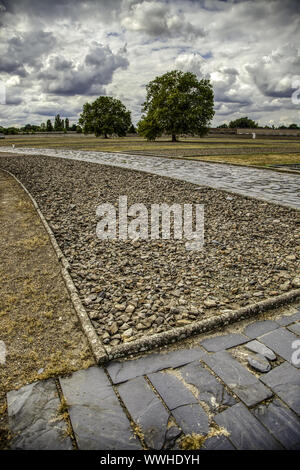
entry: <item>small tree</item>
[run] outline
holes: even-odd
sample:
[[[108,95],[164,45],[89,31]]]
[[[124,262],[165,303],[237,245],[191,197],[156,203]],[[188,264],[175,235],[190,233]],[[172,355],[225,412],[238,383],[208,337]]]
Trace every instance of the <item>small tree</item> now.
[[[116,134],[120,137],[125,136],[131,124],[131,114],[122,103],[121,101],[112,97],[101,96],[93,102],[84,104],[83,111],[80,116],[79,122],[83,127],[84,133],[93,132],[98,137],[103,134],[105,138],[112,134]]]
[[[46,130],[47,132],[51,132],[53,131],[53,127],[52,123],[50,119],[48,119],[46,125]]]
[[[67,132],[69,129],[69,120],[67,117],[65,120],[65,128]]]
[[[60,116],[58,113],[55,117],[54,128],[55,131],[62,131],[63,129],[63,120],[61,120]]]
[[[138,133],[150,140],[154,140],[164,132],[172,135],[172,141],[176,141],[177,134],[190,134],[202,136],[207,133],[210,122],[214,115],[213,104],[214,106],[214,97],[211,82],[207,79],[198,80],[194,73],[174,70],[161,76],[157,77],[146,86],[147,94],[146,101],[143,105],[142,111],[145,113],[138,124]]]
[[[252,120],[247,117],[243,117],[238,119],[237,119],[230,122],[229,125],[230,128],[257,128],[259,124]]]

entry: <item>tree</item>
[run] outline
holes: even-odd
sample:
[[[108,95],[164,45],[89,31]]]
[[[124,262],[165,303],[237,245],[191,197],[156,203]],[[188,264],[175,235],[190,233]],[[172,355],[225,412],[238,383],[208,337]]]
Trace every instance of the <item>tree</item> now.
[[[201,136],[207,133],[210,122],[214,115],[213,104],[214,106],[214,98],[212,86],[208,79],[204,79],[198,80],[194,73],[174,70],[157,77],[146,86],[147,94],[142,110],[145,113],[138,124],[138,133],[149,140],[153,140],[164,133],[172,135],[172,141],[176,141],[177,134],[195,134]]]
[[[241,118],[240,118],[230,122],[229,125],[230,128],[257,128],[259,124],[252,120],[247,117],[243,117]]]
[[[292,124],[290,124],[288,128],[291,129],[298,129],[298,125],[294,123]]]
[[[63,121],[61,119],[59,114],[58,113],[55,117],[54,128],[55,131],[62,131],[63,129]]]
[[[69,129],[69,120],[67,117],[65,120],[65,128],[67,132]]]
[[[50,119],[48,119],[46,125],[46,130],[47,132],[51,132],[53,131],[53,127],[52,123]]]
[[[85,103],[83,107],[83,111],[80,116],[79,122],[83,127],[84,133],[94,132],[97,138],[98,137],[103,134],[105,138],[112,134],[116,134],[120,137],[125,136],[131,124],[131,114],[122,103],[121,101],[112,97],[105,96],[101,96],[92,103]]]
[[[222,124],[216,127],[219,128],[228,128],[228,126],[225,122],[224,124]]]

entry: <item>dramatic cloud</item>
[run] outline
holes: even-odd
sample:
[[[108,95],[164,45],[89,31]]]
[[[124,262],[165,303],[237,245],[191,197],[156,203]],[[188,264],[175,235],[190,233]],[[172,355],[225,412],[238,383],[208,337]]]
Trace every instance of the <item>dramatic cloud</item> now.
[[[54,116],[57,112],[77,122],[83,104],[101,95],[111,95],[122,100],[131,111],[134,123],[140,118],[141,106],[145,98],[145,85],[157,76],[175,68],[195,73],[200,78],[209,78],[213,84],[216,110],[213,126],[246,115],[264,124],[300,122],[300,107],[290,99],[300,76],[300,2],[296,0],[227,0],[54,0],[47,2],[36,0],[0,0],[0,78],[6,85],[7,105],[0,105],[0,125],[20,125],[26,122],[38,123]]]
[[[144,32],[149,35],[159,38],[185,36],[191,39],[198,36],[204,36],[205,34],[203,28],[194,25],[187,21],[182,11],[177,12],[177,14],[173,14],[170,10],[170,6],[167,4],[154,1],[142,1],[144,2],[132,5],[122,22],[122,25],[129,30]]]
[[[113,54],[109,46],[104,46],[95,42],[89,52],[85,57],[82,63],[77,64],[73,61],[60,56],[55,56],[50,58],[48,66],[37,75],[37,79],[41,80],[42,84],[42,90],[47,93],[70,96],[72,95],[105,94],[103,86],[111,82],[114,72],[119,68],[126,68],[129,64],[128,60],[124,57],[122,53]]]

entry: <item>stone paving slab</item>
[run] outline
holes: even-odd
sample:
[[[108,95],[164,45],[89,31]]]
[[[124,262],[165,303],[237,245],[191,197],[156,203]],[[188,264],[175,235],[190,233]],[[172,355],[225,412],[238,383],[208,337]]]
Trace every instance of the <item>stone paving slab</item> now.
[[[167,372],[159,372],[152,374],[148,375],[148,377],[154,387],[158,392],[161,397],[169,409],[172,410],[180,406],[197,403],[197,399],[189,389],[175,376]]]
[[[205,353],[197,347],[193,349],[185,349],[158,354],[151,354],[136,360],[131,360],[120,362],[112,362],[108,365],[107,369],[113,383],[117,384],[136,377],[158,371],[163,369],[179,367],[202,357]]]
[[[9,422],[10,430],[14,437],[11,442],[11,449],[16,450],[72,450],[72,443],[70,438],[67,434],[67,424],[59,415],[60,401],[54,380],[50,380],[37,382],[27,385],[16,391],[12,391],[7,394],[7,401]]]
[[[262,385],[257,378],[227,352],[223,351],[211,355],[205,358],[204,361],[225,383],[247,406],[252,406],[272,396],[272,392]]]
[[[128,449],[130,450],[141,449],[141,445],[134,435],[127,417],[119,402],[117,397],[104,371],[99,367],[95,366],[88,369],[75,372],[72,376],[60,379],[61,387],[69,409],[69,413],[78,446],[80,450],[93,450]]]
[[[259,354],[255,354],[254,356],[248,356],[248,364],[253,368],[258,371],[262,373],[266,373],[270,371],[271,370],[271,366],[268,360],[263,355]]]
[[[282,326],[286,326],[297,321],[300,321],[300,309],[299,311],[292,315],[285,315],[276,320],[276,322]]]
[[[212,411],[218,411],[220,406],[230,406],[236,403],[236,401],[226,390],[223,384],[215,378],[213,374],[197,361],[195,361],[185,366],[177,369],[180,374],[186,383],[192,385],[197,391],[199,400],[206,403]]]
[[[298,336],[300,336],[300,322],[298,322],[296,323],[291,325],[287,327],[288,329],[289,330]]]
[[[275,329],[279,328],[279,324],[271,320],[265,320],[263,321],[259,321],[252,323],[245,328],[243,333],[251,339],[253,339]]]
[[[235,448],[233,445],[226,436],[219,435],[221,436],[214,436],[206,440],[203,446],[203,450],[209,450],[213,451],[220,450],[235,450]]]
[[[239,334],[227,334],[223,335],[217,336],[203,340],[200,344],[209,352],[215,352],[231,348],[238,345],[242,344],[248,341],[248,339],[246,336]]]
[[[203,435],[207,435],[209,431],[209,422],[208,417],[203,408],[198,404],[192,404],[179,407],[172,411],[172,413],[177,422],[185,434],[189,434],[194,433]]]
[[[280,397],[289,407],[299,415],[300,415],[300,371],[293,366],[287,362],[284,363],[267,373],[267,374],[260,377],[260,380],[274,391],[274,393]]]
[[[262,355],[267,358],[267,359],[272,361],[276,360],[276,356],[274,352],[266,346],[260,342],[256,340],[252,340],[254,341],[249,342],[246,344],[245,345],[246,348],[254,352]]]
[[[252,411],[254,415],[284,447],[289,450],[300,450],[300,419],[288,408],[279,400],[276,399],[268,405],[260,405]]]
[[[215,416],[214,421],[220,426],[225,428],[230,434],[229,438],[238,450],[278,450],[283,449],[282,445],[272,437],[270,433],[266,429],[250,412],[242,403],[238,403],[230,408]]]
[[[265,201],[278,203],[300,209],[300,193],[299,176],[294,174],[282,173],[267,170],[216,163],[163,158],[163,157],[140,156],[114,153],[63,149],[27,148],[0,147],[0,152],[6,152],[33,155],[47,155],[55,157],[71,159],[143,171],[158,175],[170,177],[200,185],[205,185],[217,189],[221,189],[247,196],[255,197]]]
[[[118,391],[125,405],[136,424],[138,425],[142,432],[146,443],[149,448],[159,450],[163,449],[165,444],[166,436],[170,414],[163,405],[149,385],[143,377],[137,377],[119,385],[118,387]]]
[[[264,344],[284,359],[291,363],[292,363],[292,356],[294,352],[294,348],[292,347],[293,343],[299,339],[295,334],[285,328],[280,328],[264,335],[258,338],[260,342]],[[300,368],[300,364],[293,364],[295,367]]]

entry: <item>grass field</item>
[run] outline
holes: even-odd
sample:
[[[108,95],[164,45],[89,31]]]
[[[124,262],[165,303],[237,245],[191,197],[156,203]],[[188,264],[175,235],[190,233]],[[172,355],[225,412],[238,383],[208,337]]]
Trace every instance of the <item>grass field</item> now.
[[[65,148],[77,150],[87,150],[107,152],[118,152],[131,153],[143,155],[156,155],[176,158],[180,158],[247,165],[252,165],[266,167],[274,165],[293,164],[300,164],[300,139],[283,137],[279,138],[260,138],[254,139],[240,136],[192,138],[182,138],[177,142],[173,143],[167,138],[161,138],[154,142],[149,142],[137,136],[131,136],[123,138],[117,138],[105,139],[77,134],[57,135],[50,136],[30,135],[8,136],[0,142],[0,146],[9,146],[13,144],[17,147],[56,148]]]

